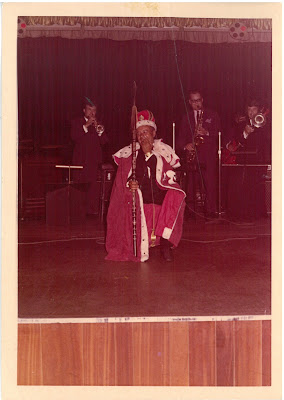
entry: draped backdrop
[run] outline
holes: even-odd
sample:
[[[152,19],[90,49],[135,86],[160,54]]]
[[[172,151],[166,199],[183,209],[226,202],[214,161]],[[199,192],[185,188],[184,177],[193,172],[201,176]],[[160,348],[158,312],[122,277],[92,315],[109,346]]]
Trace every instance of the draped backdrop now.
[[[68,145],[70,141],[70,120],[82,114],[81,101],[85,95],[98,103],[98,114],[105,127],[111,142],[111,152],[130,142],[130,121],[133,96],[133,81],[137,82],[137,110],[148,108],[154,113],[158,128],[158,136],[163,137],[165,142],[172,144],[172,123],[175,121],[178,129],[180,117],[185,113],[183,94],[188,98],[187,91],[192,88],[202,89],[205,104],[217,111],[221,117],[223,136],[233,121],[234,112],[243,112],[247,96],[257,96],[271,109],[272,64],[271,57],[271,43],[194,43],[183,41],[144,41],[140,40],[118,41],[107,39],[66,39],[59,37],[42,37],[38,38],[18,38],[18,94],[19,142],[31,139],[35,147],[46,145]]]

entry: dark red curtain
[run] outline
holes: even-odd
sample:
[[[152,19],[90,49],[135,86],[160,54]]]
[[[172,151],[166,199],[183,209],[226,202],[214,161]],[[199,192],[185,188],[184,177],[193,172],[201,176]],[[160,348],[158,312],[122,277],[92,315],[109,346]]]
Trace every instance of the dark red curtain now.
[[[199,44],[178,41],[175,48],[173,41],[115,41],[104,39],[73,40],[58,38],[18,39],[18,92],[19,140],[32,139],[35,146],[70,143],[69,130],[71,119],[82,114],[81,99],[86,96],[99,103],[98,112],[110,138],[113,152],[130,141],[130,119],[133,91],[133,80],[137,82],[137,109],[149,108],[155,115],[158,127],[158,135],[164,138],[165,142],[172,144],[172,121],[178,122],[185,111],[180,81],[185,92],[192,87],[199,88],[203,91],[205,103],[220,114],[224,136],[231,123],[235,112],[243,110],[246,98],[250,95],[259,96],[266,106],[271,107],[272,66],[271,55],[271,43]]]

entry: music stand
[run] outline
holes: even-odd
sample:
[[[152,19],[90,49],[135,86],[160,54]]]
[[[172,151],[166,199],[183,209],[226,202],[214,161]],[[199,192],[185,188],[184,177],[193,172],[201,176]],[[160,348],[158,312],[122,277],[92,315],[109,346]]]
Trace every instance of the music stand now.
[[[71,170],[78,169],[83,169],[83,166],[69,165],[55,165],[55,168],[68,169],[68,181],[61,183],[47,183],[48,187],[46,195],[46,221],[47,225],[67,225],[78,222],[83,222],[86,217],[86,191],[88,183],[76,183],[71,180]]]

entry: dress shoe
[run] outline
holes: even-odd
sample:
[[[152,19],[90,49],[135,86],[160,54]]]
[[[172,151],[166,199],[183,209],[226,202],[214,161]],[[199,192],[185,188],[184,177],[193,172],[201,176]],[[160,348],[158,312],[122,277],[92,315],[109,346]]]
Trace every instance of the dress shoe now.
[[[162,246],[161,250],[161,254],[164,260],[168,262],[172,262],[173,260],[172,249],[170,248],[165,248],[167,247],[163,248]]]
[[[174,261],[173,260],[172,250],[171,247],[171,243],[167,240],[161,237],[160,246],[161,244],[161,254],[164,260],[168,262]]]

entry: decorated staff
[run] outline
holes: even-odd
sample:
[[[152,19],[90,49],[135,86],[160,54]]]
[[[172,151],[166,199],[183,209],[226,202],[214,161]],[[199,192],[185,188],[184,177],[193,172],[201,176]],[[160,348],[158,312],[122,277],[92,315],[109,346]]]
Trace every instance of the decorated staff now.
[[[137,86],[135,80],[134,83],[134,94],[131,119],[132,142],[132,174],[133,180],[136,180],[136,129],[137,115],[136,98],[136,94]],[[137,254],[137,238],[136,215],[136,191],[132,191],[132,212],[133,234],[133,249],[134,255],[136,258]]]

